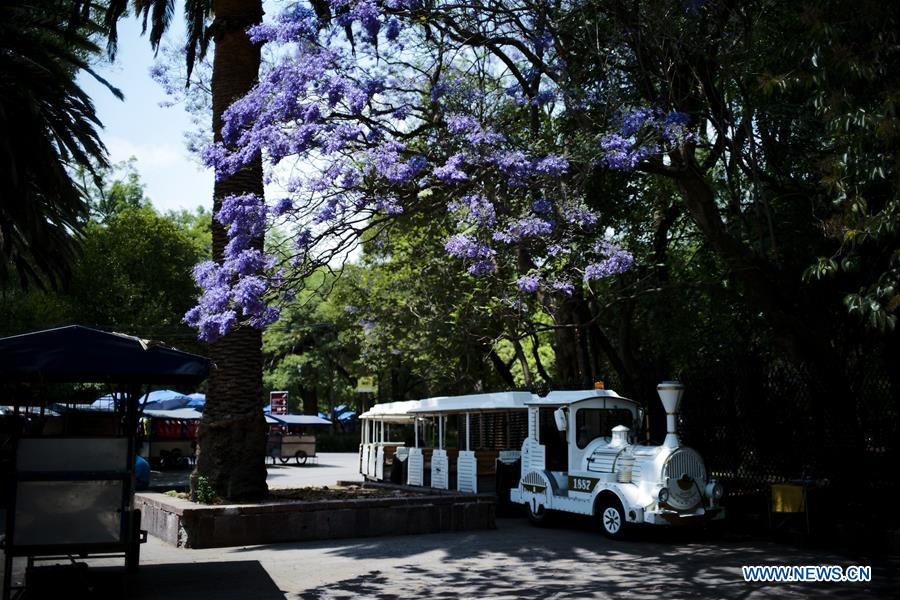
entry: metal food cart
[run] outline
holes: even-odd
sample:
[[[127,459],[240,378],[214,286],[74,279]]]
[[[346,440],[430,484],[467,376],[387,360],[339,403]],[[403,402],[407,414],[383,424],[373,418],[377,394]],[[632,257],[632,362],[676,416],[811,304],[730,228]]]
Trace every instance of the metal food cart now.
[[[307,415],[271,415],[266,415],[267,420],[270,424],[267,446],[267,456],[272,459],[273,464],[277,460],[286,465],[292,457],[297,465],[307,464],[308,459],[316,459],[316,436],[309,431],[309,427],[316,427],[332,425],[331,421],[317,416]]]
[[[205,358],[172,349],[161,344],[121,334],[109,333],[79,326],[70,326],[0,339],[0,394],[14,410],[4,421],[5,468],[2,476],[7,485],[4,560],[3,600],[9,599],[13,589],[24,590],[24,586],[13,586],[13,561],[18,557],[27,558],[26,587],[40,581],[41,570],[34,563],[80,558],[124,557],[127,574],[138,568],[140,543],[146,540],[146,533],[140,530],[140,511],[134,509],[135,444],[138,428],[138,401],[146,385],[196,386],[208,376],[211,363]],[[45,408],[57,402],[62,385],[74,383],[106,384],[112,387],[115,400],[113,411],[94,414],[70,410],[50,421]],[[27,420],[19,416],[25,413],[32,415]]]
[[[144,409],[140,418],[142,440],[138,452],[142,456],[147,459],[151,466],[163,468],[181,468],[193,463],[196,454],[198,426],[203,414],[193,408],[180,408],[171,410],[152,410]]]

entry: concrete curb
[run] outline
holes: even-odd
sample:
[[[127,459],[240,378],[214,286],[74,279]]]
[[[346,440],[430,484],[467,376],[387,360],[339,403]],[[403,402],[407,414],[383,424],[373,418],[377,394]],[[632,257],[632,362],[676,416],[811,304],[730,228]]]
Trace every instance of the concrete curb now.
[[[135,495],[135,506],[142,511],[142,526],[151,534],[172,545],[189,548],[204,548],[389,535],[404,535],[495,528],[495,500],[487,495],[477,496],[466,494],[435,494],[388,498],[366,498],[346,500],[288,501],[263,504],[244,504],[205,506],[157,493],[140,493]]]

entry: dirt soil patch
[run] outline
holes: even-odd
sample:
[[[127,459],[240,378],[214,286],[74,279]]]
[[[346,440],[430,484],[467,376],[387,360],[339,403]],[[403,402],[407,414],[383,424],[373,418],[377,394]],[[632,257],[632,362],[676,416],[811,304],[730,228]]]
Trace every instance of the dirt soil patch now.
[[[361,485],[329,486],[297,488],[270,489],[267,498],[259,503],[264,504],[282,502],[302,502],[336,500],[349,500],[358,499],[412,497],[425,495],[420,491],[393,489]],[[185,500],[190,500],[189,494],[172,490],[165,494],[170,496]],[[229,504],[225,500],[218,498],[214,505]]]

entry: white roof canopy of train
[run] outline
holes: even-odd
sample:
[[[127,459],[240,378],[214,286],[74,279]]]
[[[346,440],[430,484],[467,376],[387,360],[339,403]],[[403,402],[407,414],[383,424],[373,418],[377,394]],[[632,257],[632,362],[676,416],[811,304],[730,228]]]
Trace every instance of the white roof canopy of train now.
[[[389,422],[399,422],[412,420],[414,416],[409,413],[413,408],[418,407],[421,401],[416,400],[376,404],[358,417],[361,419],[371,419]]]
[[[620,400],[635,404],[637,403],[630,399],[622,397],[612,390],[602,389],[591,389],[589,390],[565,390],[553,391],[549,393],[544,397],[532,395],[526,404],[533,406],[565,406],[581,400],[600,398],[604,398]]]
[[[421,416],[454,413],[491,412],[504,412],[526,409],[526,404],[531,398],[531,394],[527,392],[497,392],[493,393],[476,394],[457,396],[446,396],[430,398],[421,401],[420,406],[409,411],[410,413]]]

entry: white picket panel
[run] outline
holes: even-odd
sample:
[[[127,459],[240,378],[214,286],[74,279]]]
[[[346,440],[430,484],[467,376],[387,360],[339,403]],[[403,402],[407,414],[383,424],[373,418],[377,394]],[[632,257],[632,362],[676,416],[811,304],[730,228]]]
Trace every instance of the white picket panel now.
[[[408,478],[407,483],[410,485],[420,486],[424,485],[424,460],[421,448],[410,448],[408,460]]]
[[[380,445],[377,447],[375,468],[374,470],[375,474],[375,478],[380,481],[384,479],[384,447]]]
[[[457,463],[457,489],[461,492],[477,493],[477,462],[474,451],[460,451]]]
[[[446,450],[442,449],[435,449],[432,454],[431,475],[431,488],[447,490],[449,487],[449,464]]]
[[[371,444],[369,451],[369,463],[367,473],[368,477],[375,477],[375,473],[377,453],[377,444]]]

